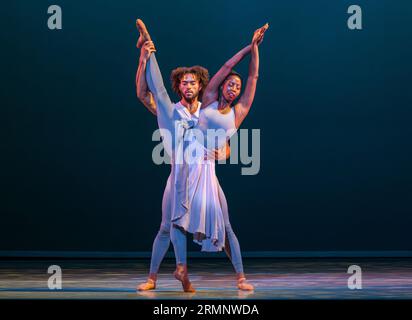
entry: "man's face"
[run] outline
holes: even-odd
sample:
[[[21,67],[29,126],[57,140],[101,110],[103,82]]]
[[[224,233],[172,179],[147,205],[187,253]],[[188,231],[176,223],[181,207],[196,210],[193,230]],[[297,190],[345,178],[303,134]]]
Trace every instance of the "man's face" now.
[[[187,73],[189,74],[184,74],[180,81],[179,88],[181,95],[184,99],[190,101],[198,97],[199,93],[199,92],[202,88],[196,75],[191,73]]]

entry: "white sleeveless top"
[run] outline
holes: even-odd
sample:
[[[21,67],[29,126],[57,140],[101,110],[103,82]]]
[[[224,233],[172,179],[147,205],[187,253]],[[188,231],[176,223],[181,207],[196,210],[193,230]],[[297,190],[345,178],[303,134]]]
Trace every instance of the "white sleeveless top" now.
[[[222,114],[218,109],[218,101],[216,101],[211,104],[205,108],[200,111],[199,119],[197,124],[197,128],[201,130],[204,136],[205,140],[204,144],[207,149],[211,150],[217,148],[221,148],[226,142],[236,131],[235,119],[235,115],[233,107],[231,109],[228,113]]]

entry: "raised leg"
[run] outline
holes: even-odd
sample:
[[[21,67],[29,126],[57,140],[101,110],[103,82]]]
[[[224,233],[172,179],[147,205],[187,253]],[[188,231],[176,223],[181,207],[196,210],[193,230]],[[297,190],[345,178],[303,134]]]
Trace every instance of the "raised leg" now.
[[[148,61],[146,69],[146,80],[148,87],[150,91],[153,95],[157,104],[157,109],[158,119],[164,121],[169,121],[163,125],[159,123],[159,126],[164,126],[168,129],[173,129],[173,116],[175,108],[169,97],[166,89],[164,85],[163,79],[157,61],[156,57],[154,53],[152,53]]]

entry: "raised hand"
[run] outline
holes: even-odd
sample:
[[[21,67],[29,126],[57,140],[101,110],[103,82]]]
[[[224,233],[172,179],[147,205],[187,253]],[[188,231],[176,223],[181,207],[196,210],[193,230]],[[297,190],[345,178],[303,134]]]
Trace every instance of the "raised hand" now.
[[[155,45],[154,47],[153,41],[145,41],[141,48],[141,52],[140,56],[143,60],[147,61],[152,53],[155,52],[156,52]]]
[[[262,43],[264,36],[265,33],[269,27],[269,24],[267,23],[262,27],[260,28],[255,31],[252,40],[252,45],[256,44],[259,45]]]

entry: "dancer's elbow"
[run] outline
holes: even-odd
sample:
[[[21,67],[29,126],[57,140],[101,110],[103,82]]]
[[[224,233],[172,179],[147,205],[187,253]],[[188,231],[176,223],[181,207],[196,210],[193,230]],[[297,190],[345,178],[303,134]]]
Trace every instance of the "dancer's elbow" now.
[[[256,74],[252,74],[248,76],[248,81],[255,81],[256,83],[257,79],[258,81],[259,75],[257,72]]]
[[[149,99],[150,99],[150,93],[147,89],[141,88],[138,84],[136,87],[136,94],[138,99],[143,103]]]

